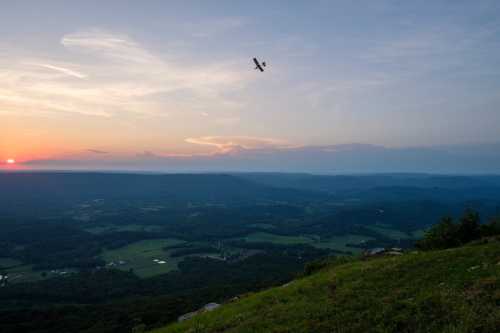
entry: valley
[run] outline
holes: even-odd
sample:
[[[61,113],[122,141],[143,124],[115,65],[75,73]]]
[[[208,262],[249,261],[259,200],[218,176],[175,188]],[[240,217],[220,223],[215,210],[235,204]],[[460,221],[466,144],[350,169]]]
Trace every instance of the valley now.
[[[110,332],[142,325],[153,328],[172,322],[179,316],[211,302],[224,302],[232,297],[284,284],[301,274],[308,262],[332,257],[355,258],[372,249],[395,247],[405,249],[411,248],[427,229],[445,216],[460,216],[465,209],[475,209],[485,221],[500,214],[500,177],[463,177],[457,182],[446,182],[447,176],[420,175],[330,176],[279,175],[271,182],[268,174],[179,174],[162,175],[79,173],[0,173],[0,181],[7,192],[1,192],[0,275],[4,276],[0,289],[0,319],[29,316],[35,311],[43,318],[42,324],[76,332],[98,325],[108,327]],[[56,313],[69,311],[76,320],[54,322],[46,315],[55,311],[57,318],[67,318]],[[96,323],[91,318],[93,311],[104,311],[109,314]],[[150,310],[152,306],[161,307],[161,313]],[[316,176],[321,178],[323,184],[318,189]],[[119,320],[122,313],[128,320]],[[140,318],[139,324],[131,318]]]

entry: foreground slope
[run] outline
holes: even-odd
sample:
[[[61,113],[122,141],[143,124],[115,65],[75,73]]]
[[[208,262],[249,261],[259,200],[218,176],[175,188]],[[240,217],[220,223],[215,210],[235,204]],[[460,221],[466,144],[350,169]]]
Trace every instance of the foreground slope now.
[[[156,333],[189,332],[384,332],[497,332],[500,325],[500,242],[491,240],[485,244],[477,244],[455,249],[431,252],[414,252],[398,257],[386,257],[337,265],[331,264],[310,276],[294,281],[287,285],[244,297],[235,302],[225,304],[215,311],[199,315],[192,319],[157,330]]]

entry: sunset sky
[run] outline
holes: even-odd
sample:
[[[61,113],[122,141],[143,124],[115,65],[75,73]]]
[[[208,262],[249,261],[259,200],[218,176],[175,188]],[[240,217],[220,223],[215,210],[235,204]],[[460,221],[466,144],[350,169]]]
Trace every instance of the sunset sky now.
[[[457,152],[462,157],[450,157],[450,165],[477,153],[483,161],[473,168],[455,171],[492,172],[500,163],[497,158],[484,158],[500,152],[500,1],[123,1],[20,1],[0,1],[0,168],[13,168],[6,160],[13,159],[17,168],[133,168],[162,170],[247,169],[248,161],[257,161],[263,170],[284,170],[280,156],[289,157],[295,171],[329,171],[307,165],[308,160],[324,156],[326,163],[336,164],[333,155],[353,151],[374,163],[380,151],[392,154],[394,161],[412,149],[429,153],[412,165],[427,163],[435,150]],[[255,56],[269,64],[264,73],[255,70],[251,60]],[[433,170],[412,168],[409,160],[400,168],[405,171]],[[397,171],[398,162],[388,169],[373,167],[374,171]]]

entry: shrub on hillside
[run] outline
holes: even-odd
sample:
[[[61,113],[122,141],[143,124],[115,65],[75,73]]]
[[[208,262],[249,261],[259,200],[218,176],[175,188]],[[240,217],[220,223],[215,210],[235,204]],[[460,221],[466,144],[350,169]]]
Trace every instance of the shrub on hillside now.
[[[467,210],[460,219],[459,223],[455,223],[451,217],[443,217],[439,223],[431,227],[426,233],[423,239],[416,242],[416,247],[423,250],[442,249],[450,248],[460,246],[483,237],[487,237],[496,235],[500,235],[500,219],[498,218],[492,219],[489,223],[481,225],[480,221],[480,217],[478,213],[471,210]]]

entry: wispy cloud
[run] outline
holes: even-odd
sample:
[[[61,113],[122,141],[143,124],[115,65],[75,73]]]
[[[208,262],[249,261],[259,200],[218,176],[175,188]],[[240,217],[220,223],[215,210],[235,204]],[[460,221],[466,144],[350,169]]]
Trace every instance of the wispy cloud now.
[[[150,151],[143,151],[145,152],[137,153],[136,156],[137,158],[142,159],[156,159],[162,157]]]
[[[206,136],[202,137],[185,139],[186,142],[192,144],[210,146],[217,148],[216,153],[227,153],[239,150],[240,149],[252,150],[261,149],[271,149],[290,147],[291,145],[285,141],[271,138],[264,138],[244,136],[234,136],[230,137],[216,136]]]
[[[129,37],[125,35],[114,34],[95,29],[94,30],[84,31],[76,33],[68,34],[62,37],[61,44],[68,48],[95,54],[99,56],[109,57],[115,60],[120,59],[126,62],[132,62],[150,65],[155,63],[159,65],[163,63],[161,60]]]
[[[2,83],[0,90],[0,109],[11,110],[25,114],[35,114],[68,112],[87,115],[111,117],[122,112],[126,112],[152,116],[163,116],[167,114],[196,110],[201,105],[207,109],[234,111],[241,107],[241,102],[228,97],[228,93],[242,88],[250,80],[250,75],[245,75],[237,61],[230,61],[226,63],[184,63],[167,60],[169,57],[153,52],[128,36],[94,29],[62,36],[60,43],[69,51],[76,54],[76,58],[67,52],[67,57],[79,60],[59,62],[48,59],[17,59],[13,56],[0,59],[0,79]]]
[[[95,154],[109,154],[107,153],[109,152],[100,150],[94,149],[87,149],[87,151]]]
[[[59,72],[67,75],[81,79],[83,79],[87,77],[88,76],[84,74],[74,70],[49,64],[33,64],[34,66],[38,66],[44,68],[45,68]]]

